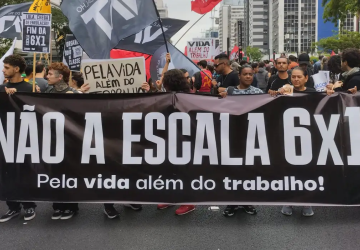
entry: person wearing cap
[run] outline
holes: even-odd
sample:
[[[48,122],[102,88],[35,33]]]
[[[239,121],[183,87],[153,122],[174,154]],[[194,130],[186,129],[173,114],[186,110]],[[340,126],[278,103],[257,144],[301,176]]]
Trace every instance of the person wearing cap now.
[[[304,69],[304,71],[306,71],[308,76],[308,80],[305,87],[314,88],[314,81],[312,77],[314,74],[312,66],[310,62],[310,58],[308,54],[304,53],[302,54],[300,54],[298,58],[298,63],[300,67]]]

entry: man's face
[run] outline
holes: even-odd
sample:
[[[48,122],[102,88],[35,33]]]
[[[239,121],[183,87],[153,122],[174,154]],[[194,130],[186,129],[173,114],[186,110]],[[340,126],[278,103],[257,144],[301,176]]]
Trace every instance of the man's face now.
[[[60,74],[58,74],[58,72],[53,70],[49,70],[47,77],[48,81],[49,86],[50,85],[53,85],[59,82],[60,81],[61,81],[63,76]]]
[[[276,67],[279,72],[284,72],[288,70],[288,60],[285,58],[280,58],[278,59],[277,59],[276,63]]]
[[[189,74],[187,71],[185,74],[184,72],[184,77],[186,78],[189,83],[190,83],[190,79]]]
[[[219,74],[223,74],[224,71],[225,63],[224,61],[219,61],[221,60],[217,59],[214,61],[214,65],[215,71]]]
[[[345,72],[348,70],[348,66],[347,61],[341,61],[341,70]]]
[[[5,78],[11,78],[15,76],[15,74],[19,72],[19,67],[14,67],[8,64],[4,64],[4,67],[2,71],[4,75]]]
[[[259,66],[255,68],[254,69],[254,73],[258,73],[259,71]]]

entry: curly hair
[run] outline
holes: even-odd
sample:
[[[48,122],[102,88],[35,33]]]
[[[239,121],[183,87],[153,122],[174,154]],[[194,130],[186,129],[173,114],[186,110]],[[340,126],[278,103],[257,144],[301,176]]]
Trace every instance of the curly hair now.
[[[61,62],[54,62],[56,63],[52,63],[49,67],[49,70],[53,70],[57,72],[57,73],[62,75],[63,76],[63,80],[67,83],[69,82],[70,72],[69,68]]]
[[[6,57],[3,62],[4,64],[8,64],[14,67],[19,67],[19,73],[23,73],[24,72],[27,65],[25,60],[22,56],[18,55],[11,55],[7,57]]]
[[[341,56],[339,55],[335,55],[330,57],[327,63],[328,67],[328,69],[331,73],[338,74],[342,72],[341,67]]]
[[[359,67],[360,65],[360,53],[359,49],[352,48],[348,48],[343,51],[341,58],[342,58],[342,62],[345,62],[345,60],[350,68]]]
[[[190,92],[190,88],[188,84],[188,82],[184,75],[184,74],[181,70],[175,69],[174,69],[167,71],[164,75],[163,80],[163,84],[165,88],[167,91],[176,92],[183,92],[187,93]]]

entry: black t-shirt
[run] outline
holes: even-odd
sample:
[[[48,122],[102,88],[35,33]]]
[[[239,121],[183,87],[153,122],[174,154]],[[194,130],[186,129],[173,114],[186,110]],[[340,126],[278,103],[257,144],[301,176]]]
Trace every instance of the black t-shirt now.
[[[28,82],[23,81],[21,82],[15,83],[11,83],[9,82],[5,84],[1,85],[0,86],[0,92],[5,92],[5,87],[10,88],[14,88],[18,91],[16,92],[31,92],[33,91],[33,87],[31,83],[30,85]]]
[[[307,88],[303,91],[298,91],[294,89],[293,92],[296,93],[313,93],[317,92],[314,88],[306,87]]]
[[[218,86],[224,88],[226,88],[230,86],[238,86],[239,84],[239,77],[237,73],[238,72],[233,71],[226,75],[221,75],[217,78]]]
[[[276,90],[276,91],[280,88],[287,84],[290,84],[291,86],[291,82],[288,78],[284,79],[281,79],[278,75],[275,75],[271,76],[268,82],[268,85],[266,91],[267,93],[270,90]]]

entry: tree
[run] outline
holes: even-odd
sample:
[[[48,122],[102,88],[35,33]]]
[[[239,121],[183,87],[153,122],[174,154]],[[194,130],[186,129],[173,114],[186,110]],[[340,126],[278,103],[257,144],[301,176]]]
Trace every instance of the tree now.
[[[65,38],[66,34],[72,34],[71,29],[70,31],[68,20],[59,8],[55,7],[52,7],[52,30],[54,31],[55,37],[55,48],[57,52],[60,56],[60,60],[62,60],[62,57],[63,47],[65,43]],[[0,57],[2,57],[10,47],[12,43],[12,39],[0,38]],[[24,2],[33,2],[33,0],[0,0],[0,6],[15,4],[23,3]],[[62,37],[64,39],[58,39]]]
[[[356,48],[360,49],[360,33],[356,32],[344,31],[343,33],[337,34],[331,37],[325,38],[320,40],[316,43],[314,43],[312,47],[316,48],[320,51],[330,51],[332,50],[336,52],[340,50],[341,51],[342,51],[347,48]]]
[[[246,49],[246,54],[250,57],[252,61],[256,61],[258,62],[262,60],[263,55],[260,49],[256,47],[252,47],[248,46]]]
[[[62,61],[63,53],[63,49],[65,44],[65,40],[66,34],[72,34],[72,33],[69,27],[69,23],[68,20],[61,10],[55,7],[52,7],[52,28],[54,32],[55,35],[56,33],[55,40],[55,47],[57,52],[60,57],[60,61]]]
[[[335,24],[335,26],[338,26],[338,22],[339,20],[343,23],[349,13],[352,14],[359,16],[360,12],[360,1],[358,0],[322,0],[322,6],[325,7],[323,17],[325,21],[329,21]],[[359,27],[357,27],[357,31],[359,31]]]

